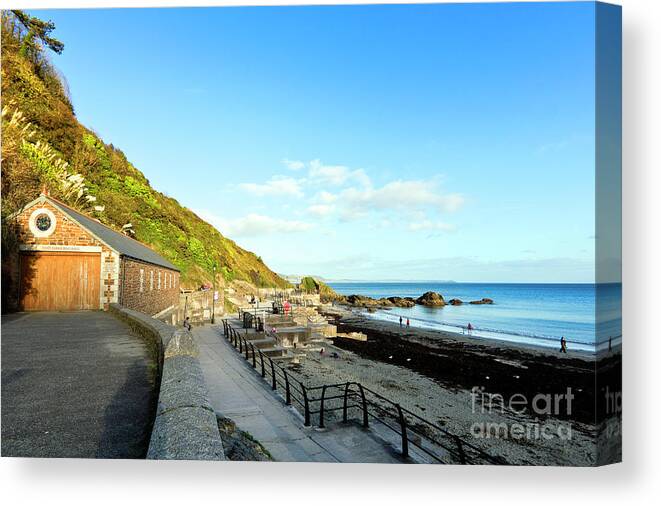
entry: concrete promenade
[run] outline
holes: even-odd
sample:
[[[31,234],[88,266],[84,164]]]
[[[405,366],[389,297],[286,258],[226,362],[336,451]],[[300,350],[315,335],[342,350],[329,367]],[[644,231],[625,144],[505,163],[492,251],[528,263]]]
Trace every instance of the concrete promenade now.
[[[336,424],[326,431],[304,426],[302,418],[293,408],[286,406],[280,397],[274,393],[250,365],[231,346],[222,335],[222,325],[193,328],[193,334],[200,349],[200,361],[212,404],[217,412],[233,420],[239,428],[250,433],[269,451],[276,461],[324,462],[396,463],[401,461],[394,449],[372,433],[352,424],[346,425]]]
[[[154,383],[157,372],[156,365],[143,339],[132,334],[128,326],[105,311],[24,313],[2,316],[2,456],[102,458],[144,458],[148,446],[157,394]]]

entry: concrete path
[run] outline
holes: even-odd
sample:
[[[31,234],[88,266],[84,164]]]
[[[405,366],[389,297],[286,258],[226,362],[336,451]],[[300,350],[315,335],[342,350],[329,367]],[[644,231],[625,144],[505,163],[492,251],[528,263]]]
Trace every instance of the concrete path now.
[[[370,432],[355,425],[337,424],[327,430],[305,427],[301,416],[292,408],[285,405],[283,401],[228,342],[222,335],[222,326],[194,327],[193,333],[200,349],[200,361],[213,405],[217,412],[233,420],[239,428],[249,433],[263,444],[277,461],[320,462],[396,463],[401,461],[394,449]]]
[[[154,382],[157,370],[145,344],[139,337],[132,335],[128,327],[108,313],[97,311],[57,313],[21,313],[2,317],[2,456],[98,458],[143,458],[146,453],[153,419],[156,396]]]

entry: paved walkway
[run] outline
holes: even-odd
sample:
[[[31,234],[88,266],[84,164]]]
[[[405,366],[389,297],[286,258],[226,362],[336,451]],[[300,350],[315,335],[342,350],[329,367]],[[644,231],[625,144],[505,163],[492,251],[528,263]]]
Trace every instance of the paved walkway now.
[[[395,451],[372,433],[354,425],[336,425],[327,430],[305,427],[301,416],[293,408],[285,406],[282,400],[222,336],[222,326],[194,327],[193,332],[200,349],[200,361],[213,405],[217,412],[233,420],[240,429],[248,432],[263,444],[277,461],[391,463],[402,462]]]
[[[153,420],[156,393],[154,387],[156,366],[142,340],[132,334],[126,325],[107,313],[98,311],[57,313],[21,313],[2,317],[2,456],[102,458],[142,458],[146,453]]]

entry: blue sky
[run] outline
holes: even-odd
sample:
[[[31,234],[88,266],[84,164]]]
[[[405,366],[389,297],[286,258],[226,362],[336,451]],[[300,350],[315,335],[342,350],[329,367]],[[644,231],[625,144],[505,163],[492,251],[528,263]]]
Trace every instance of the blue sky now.
[[[78,118],[106,141],[120,147],[157,189],[178,199],[244,247],[256,252],[276,271],[286,274],[313,274],[332,279],[377,279],[530,282],[590,282],[594,280],[595,182],[594,4],[590,3],[294,7],[31,11],[55,22],[66,50],[52,60],[67,78]]]

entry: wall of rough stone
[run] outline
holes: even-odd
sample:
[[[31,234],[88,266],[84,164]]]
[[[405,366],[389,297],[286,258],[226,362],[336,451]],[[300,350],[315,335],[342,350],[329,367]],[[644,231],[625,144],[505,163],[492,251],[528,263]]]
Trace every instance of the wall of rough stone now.
[[[179,301],[179,272],[130,258],[122,257],[119,277],[121,286],[118,302],[124,307],[142,312],[149,315],[154,315],[170,307],[178,305]]]
[[[208,392],[198,360],[198,350],[191,333],[183,329],[173,327],[137,311],[125,308],[117,304],[111,304],[110,311],[122,320],[126,321],[133,330],[144,337],[153,347],[158,356],[161,371],[158,403],[147,458],[151,459],[180,460],[226,460],[215,412],[209,400]]]

